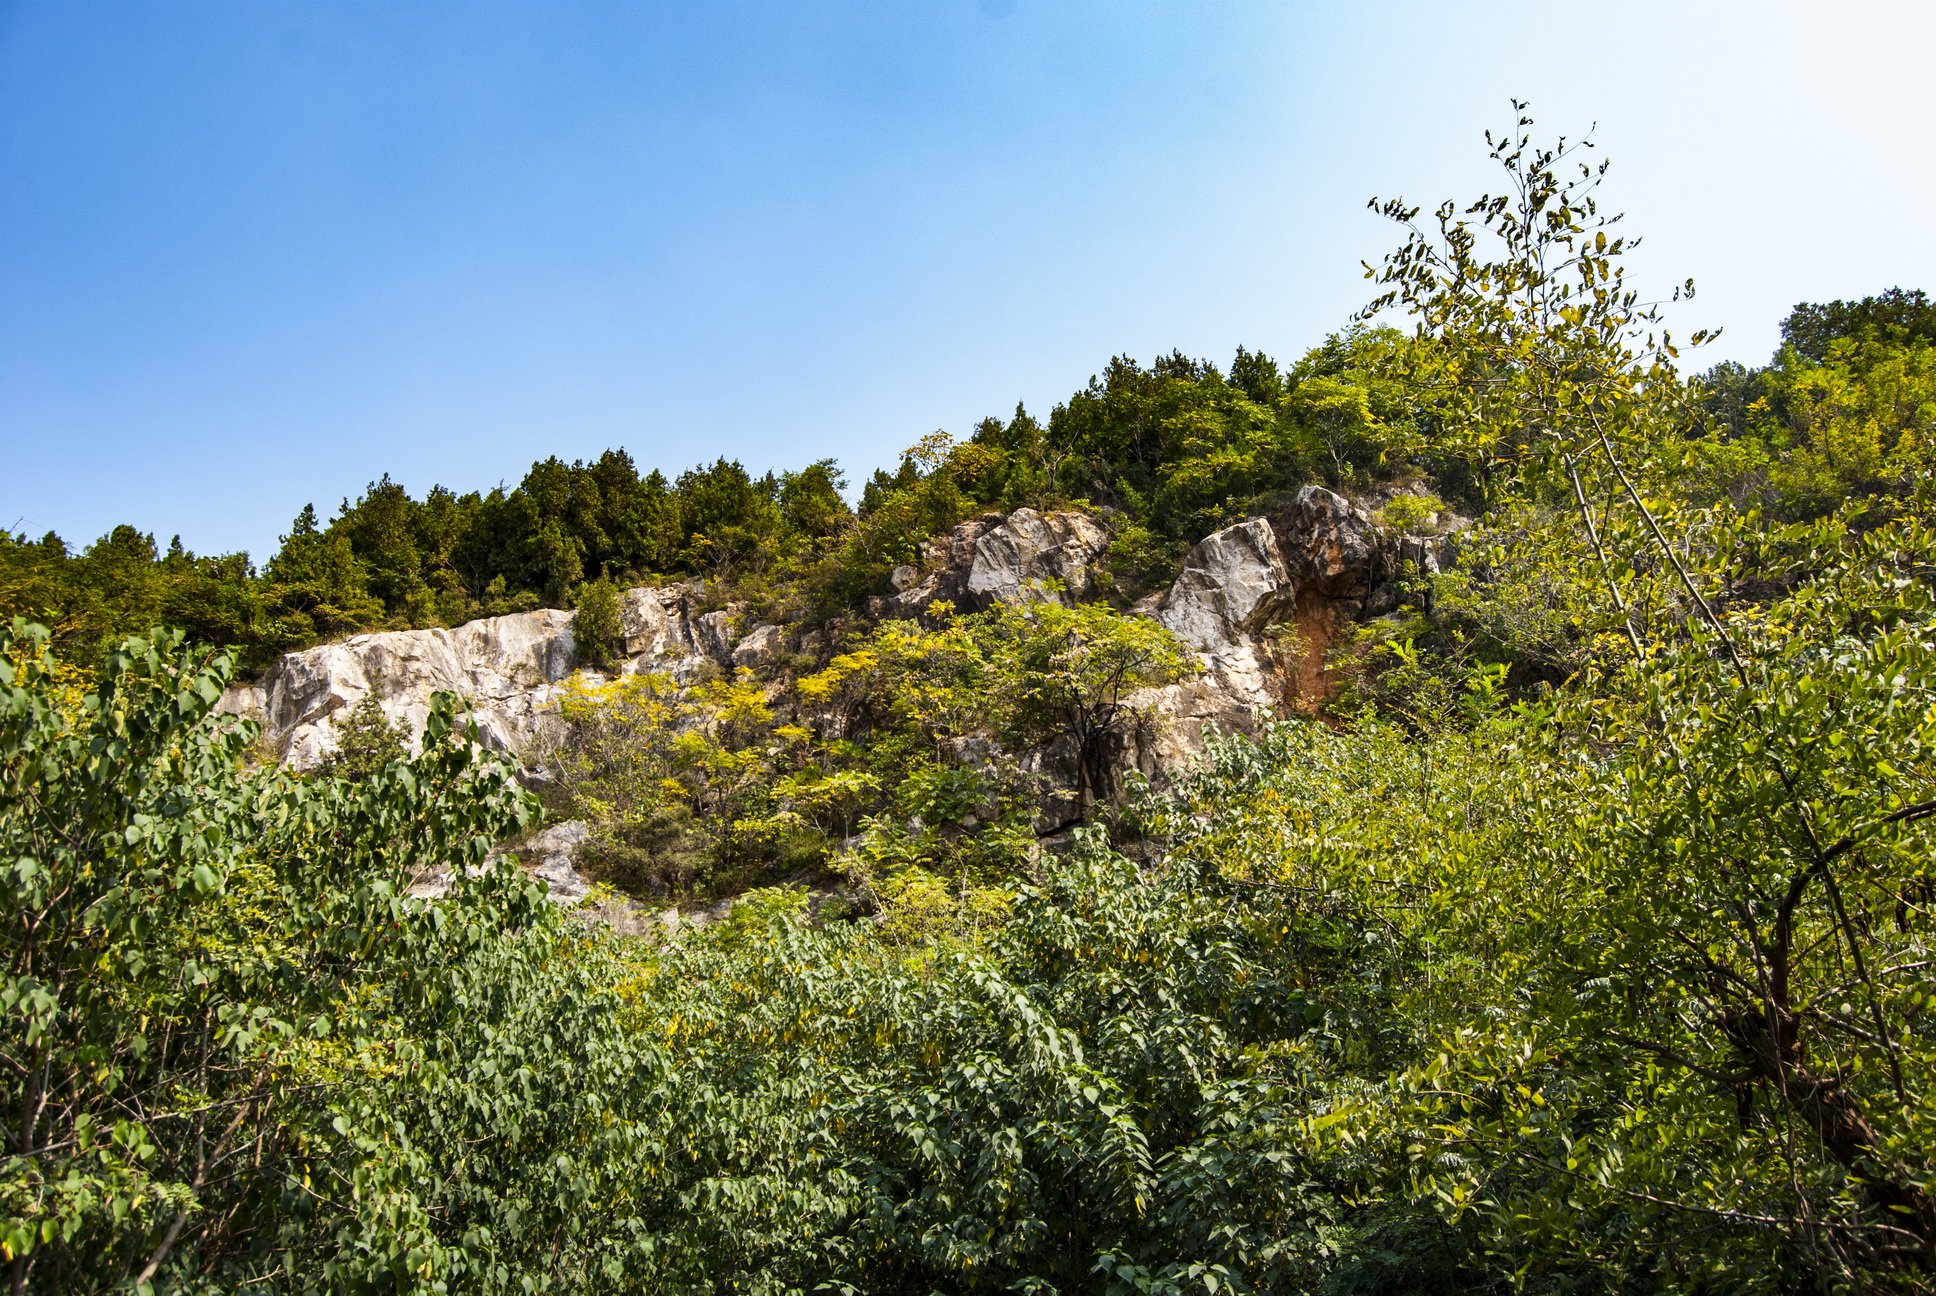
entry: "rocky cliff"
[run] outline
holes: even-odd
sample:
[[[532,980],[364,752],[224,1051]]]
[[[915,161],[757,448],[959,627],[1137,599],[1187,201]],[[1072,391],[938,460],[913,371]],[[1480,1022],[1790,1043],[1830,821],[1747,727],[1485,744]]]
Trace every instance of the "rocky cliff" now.
[[[1396,607],[1395,578],[1403,561],[1436,570],[1439,541],[1383,533],[1351,502],[1321,487],[1304,487],[1274,515],[1251,518],[1207,536],[1189,552],[1171,586],[1137,603],[1133,610],[1166,626],[1195,652],[1202,670],[1187,681],[1133,696],[1154,721],[1122,758],[1156,776],[1194,752],[1207,725],[1243,731],[1263,709],[1312,709],[1330,692],[1325,655],[1352,623]],[[453,629],[370,633],[288,654],[255,682],[231,687],[220,708],[260,719],[267,751],[296,768],[310,768],[336,747],[339,720],[368,696],[409,735],[420,734],[432,692],[448,689],[469,703],[483,743],[518,760],[561,731],[556,705],[566,679],[579,665],[569,611],[543,610],[476,621]],[[867,600],[868,618],[919,617],[943,602],[963,611],[1037,599],[1077,602],[1099,597],[1098,565],[1111,538],[1103,522],[1076,512],[1042,513],[1025,508],[1008,515],[983,514],[924,544],[920,565],[895,569],[890,592]],[[783,657],[818,646],[788,626],[749,623],[742,606],[708,606],[704,586],[688,583],[629,589],[620,599],[625,655],[616,672],[659,671],[684,684],[711,672],[745,670],[779,688],[773,670]],[[565,894],[582,885],[569,875],[568,849],[545,849],[535,867]]]

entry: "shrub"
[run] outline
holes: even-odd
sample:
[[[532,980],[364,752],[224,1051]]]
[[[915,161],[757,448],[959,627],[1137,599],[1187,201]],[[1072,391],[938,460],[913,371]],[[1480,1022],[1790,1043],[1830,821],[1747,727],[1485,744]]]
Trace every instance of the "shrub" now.
[[[577,654],[583,662],[600,669],[608,667],[624,656],[624,635],[617,589],[608,581],[602,578],[579,587],[572,627]]]

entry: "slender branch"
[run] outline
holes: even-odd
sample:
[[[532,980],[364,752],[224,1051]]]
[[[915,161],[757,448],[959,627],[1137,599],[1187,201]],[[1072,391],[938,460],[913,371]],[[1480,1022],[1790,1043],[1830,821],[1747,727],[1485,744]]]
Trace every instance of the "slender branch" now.
[[[148,1283],[154,1276],[177,1240],[190,1213],[192,1195],[199,1192],[204,1182],[211,1159],[204,1155],[199,1160],[196,1176],[190,1186],[191,1203],[178,1211],[157,1249],[153,1252],[133,1285],[138,1289]],[[215,1156],[219,1158],[247,1115],[250,1107],[246,1103],[235,1114],[216,1144]],[[259,1073],[253,1092],[259,1094],[263,1081],[267,1078],[269,1068],[265,1066]]]
[[[1572,1170],[1527,1153],[1514,1153],[1522,1160],[1560,1174],[1592,1183],[1599,1188],[1630,1199],[1644,1202],[1670,1209],[1713,1216],[1737,1222],[1786,1227],[1793,1223],[1789,1219],[1756,1215],[1748,1213],[1678,1201],[1635,1190],[1621,1188],[1594,1180],[1576,1170]]]
[[[1936,799],[1905,807],[1874,822],[1865,831],[1898,823],[1913,822],[1936,816]],[[1822,853],[1820,861],[1824,864],[1854,848],[1862,838],[1852,834],[1842,838]]]
[[[1600,566],[1603,580],[1622,617],[1623,625],[1638,660],[1644,660],[1645,654],[1625,598],[1613,576],[1610,562],[1581,482],[1574,457],[1570,452],[1565,452],[1564,457],[1576,500]]]
[[[1858,977],[1867,987],[1872,1018],[1889,1066],[1898,1102],[1906,1102],[1906,1090],[1898,1052],[1881,1008],[1879,991],[1870,975],[1857,935],[1849,921],[1833,871],[1824,869],[1824,884],[1832,909],[1848,943]]]
[[[1615,1032],[1608,1032],[1607,1038],[1650,1052],[1696,1074],[1722,1084],[1734,1085],[1753,1077],[1751,1072],[1726,1073],[1692,1061],[1674,1050],[1645,1040]]]

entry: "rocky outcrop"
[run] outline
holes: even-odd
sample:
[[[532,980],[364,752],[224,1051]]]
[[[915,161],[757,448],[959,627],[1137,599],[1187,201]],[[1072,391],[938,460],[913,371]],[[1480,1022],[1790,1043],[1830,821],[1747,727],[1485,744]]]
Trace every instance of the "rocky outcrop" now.
[[[338,747],[336,722],[367,697],[374,697],[388,720],[399,727],[416,750],[434,691],[448,690],[467,703],[483,745],[516,757],[561,725],[554,710],[565,679],[578,665],[569,611],[546,610],[478,620],[453,629],[369,633],[283,655],[257,682],[231,686],[216,708],[259,720],[268,753],[298,769],[309,769]],[[663,670],[682,680],[694,678],[710,659],[731,661],[730,613],[690,614],[691,586],[628,589],[621,599],[621,622],[629,656],[618,671]]]
[[[1349,626],[1359,620],[1374,585],[1387,579],[1390,565],[1378,532],[1365,513],[1338,494],[1319,486],[1304,486],[1274,521],[1285,550],[1287,565],[1297,590],[1292,634],[1284,638],[1285,701],[1290,705],[1312,708],[1329,699],[1337,689],[1329,658],[1334,648],[1350,633]]]
[[[1262,708],[1280,706],[1284,700],[1279,664],[1263,632],[1295,611],[1297,593],[1276,534],[1269,522],[1259,517],[1212,534],[1192,548],[1170,589],[1139,604],[1137,610],[1168,628],[1197,653],[1202,673],[1173,685],[1141,691],[1130,699],[1155,719],[1150,731],[1138,736],[1130,761],[1151,774],[1183,763],[1200,747],[1204,728],[1213,724],[1224,730],[1248,730]]]
[[[1249,639],[1286,614],[1295,606],[1296,590],[1276,535],[1267,520],[1256,518],[1211,534],[1191,550],[1170,590],[1138,607],[1200,652],[1214,652]]]
[[[1321,487],[1306,486],[1273,518],[1253,518],[1208,536],[1191,550],[1170,589],[1139,604],[1137,610],[1166,626],[1197,652],[1203,672],[1194,678],[1163,688],[1144,690],[1132,699],[1157,721],[1124,758],[1152,774],[1179,765],[1195,753],[1209,724],[1229,732],[1249,730],[1264,707],[1282,711],[1315,708],[1336,691],[1327,658],[1365,609],[1367,595],[1393,565],[1387,544],[1367,516],[1343,497]]]
[[[480,620],[456,628],[366,634],[284,655],[255,684],[231,686],[217,708],[261,720],[264,740],[274,755],[298,769],[311,767],[336,748],[335,720],[366,697],[375,696],[388,720],[402,728],[415,748],[434,692],[446,689],[471,702],[481,741],[493,749],[515,753],[527,746],[550,720],[547,713],[560,683],[577,664],[568,612],[546,610]]]
[[[982,514],[923,544],[922,558],[926,576],[916,581],[911,570],[897,567],[890,583],[899,591],[894,598],[877,600],[879,614],[922,610],[935,601],[947,601],[961,611],[987,610],[1002,601],[1014,604],[1048,597],[1069,604],[1093,598],[1097,590],[1095,567],[1109,543],[1108,531],[1087,515],[1074,512],[1041,513],[1024,507],[1005,517],[999,514]]]
[[[639,587],[627,590],[620,596],[621,622],[628,657],[685,657],[698,651],[687,611],[687,604],[694,588],[683,583],[661,587]]]
[[[583,820],[572,820],[547,827],[519,844],[493,854],[510,857],[526,871],[546,884],[549,899],[558,903],[575,903],[588,895],[591,886],[574,868],[574,854],[590,834],[588,826]],[[411,896],[427,899],[439,899],[448,894],[452,880],[449,870],[437,869],[424,872],[412,881],[406,892]]]
[[[966,586],[977,608],[986,609],[998,602],[1017,604],[1037,599],[1051,599],[1068,605],[1089,600],[1096,592],[1094,566],[1110,543],[1107,530],[1086,515],[1073,512],[1042,514],[1024,507],[976,541]]]
[[[936,601],[946,601],[962,611],[973,610],[967,582],[975,559],[975,547],[984,536],[1005,524],[1006,518],[1001,513],[984,513],[922,543],[920,570],[908,566],[896,567],[889,581],[897,597],[879,600],[874,610],[880,615],[919,611]]]
[[[1316,707],[1335,689],[1325,667],[1327,654],[1365,609],[1368,593],[1388,590],[1396,561],[1367,515],[1340,494],[1310,485],[1298,491],[1275,516],[1247,519],[1208,536],[1191,550],[1172,585],[1135,608],[1170,629],[1197,654],[1203,671],[1190,681],[1141,693],[1132,699],[1153,713],[1155,738],[1140,742],[1134,762],[1152,769],[1184,761],[1198,748],[1205,725],[1247,730],[1260,710]],[[876,616],[916,613],[943,599],[962,611],[1051,597],[1068,604],[1093,599],[1099,592],[1095,569],[1110,541],[1104,526],[1085,514],[1021,509],[1009,515],[983,514],[926,543],[920,570],[896,568],[889,581],[897,594],[872,600]]]
[[[735,604],[724,609],[697,615],[692,621],[695,642],[700,651],[721,665],[731,665],[733,651],[739,639],[738,623],[744,606]]]
[[[1157,775],[1194,755],[1206,726],[1248,730],[1262,709],[1314,709],[1333,689],[1325,657],[1356,621],[1391,610],[1402,592],[1394,579],[1406,566],[1428,573],[1440,566],[1444,542],[1431,537],[1387,535],[1348,500],[1321,487],[1305,487],[1270,516],[1250,518],[1207,536],[1190,550],[1172,584],[1134,609],[1171,630],[1195,653],[1202,670],[1186,681],[1131,696],[1153,721],[1128,738],[1120,763]],[[433,691],[450,690],[468,703],[483,743],[516,758],[563,732],[556,704],[577,661],[569,612],[552,610],[485,619],[452,629],[367,634],[285,655],[257,683],[232,687],[219,708],[260,718],[268,750],[298,769],[312,766],[337,746],[336,723],[370,696],[417,743]],[[1024,509],[969,520],[923,545],[920,564],[895,568],[887,583],[896,592],[869,601],[874,616],[916,616],[943,600],[964,611],[1049,599],[1072,604],[1099,596],[1098,566],[1110,539],[1103,525],[1085,514]],[[630,588],[619,599],[626,657],[615,672],[662,671],[683,684],[721,671],[748,670],[769,681],[794,662],[789,651],[820,655],[835,638],[831,628],[796,635],[789,626],[750,622],[744,604],[705,609],[703,584]],[[514,849],[522,865],[563,901],[584,898],[589,888],[572,863],[585,826],[557,825]],[[1046,789],[1038,820],[1053,827],[1069,818],[1074,754],[1050,743],[1025,762]],[[657,930],[686,920],[608,903],[599,920]],[[419,895],[441,894],[449,879],[419,879]]]
[[[784,627],[772,624],[761,624],[752,628],[738,641],[731,654],[731,662],[736,667],[758,671],[773,668],[786,648],[787,633]]]
[[[1363,584],[1371,576],[1373,560],[1378,550],[1378,536],[1367,515],[1343,497],[1321,486],[1301,487],[1275,520],[1291,575],[1301,589],[1328,589],[1342,581],[1347,586]]]

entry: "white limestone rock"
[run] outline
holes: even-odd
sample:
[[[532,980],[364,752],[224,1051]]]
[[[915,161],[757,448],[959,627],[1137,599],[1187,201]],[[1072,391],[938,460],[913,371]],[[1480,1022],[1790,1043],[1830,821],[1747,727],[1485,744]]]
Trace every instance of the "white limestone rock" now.
[[[1149,734],[1140,735],[1126,758],[1149,774],[1178,767],[1196,754],[1207,726],[1238,732],[1251,730],[1262,710],[1311,705],[1332,688],[1324,656],[1359,608],[1378,557],[1378,537],[1365,515],[1342,497],[1320,487],[1304,487],[1277,523],[1257,517],[1211,534],[1192,549],[1171,588],[1138,604],[1136,610],[1166,626],[1197,653],[1201,672],[1193,678],[1164,687],[1139,690],[1126,699],[1153,719]],[[1289,651],[1266,634],[1270,627],[1291,622]]]
[[[770,624],[761,624],[749,630],[733,649],[731,659],[736,667],[762,669],[772,666],[785,649],[786,633],[784,626]]]
[[[1265,519],[1255,518],[1211,534],[1192,548],[1171,588],[1154,601],[1138,607],[1200,652],[1212,653],[1241,643],[1293,610],[1297,594],[1274,531]]]
[[[740,637],[738,626],[742,605],[734,604],[724,609],[702,614],[692,619],[695,643],[700,652],[722,665],[731,665],[733,651]]]
[[[572,820],[547,827],[522,843],[492,852],[491,860],[508,857],[547,886],[547,899],[560,904],[576,903],[590,893],[590,885],[574,868],[574,854],[589,835],[589,827],[583,820]],[[445,868],[424,871],[411,882],[406,892],[409,896],[430,900],[442,899],[448,894],[452,883],[452,873]],[[473,865],[470,872],[475,875],[482,870]]]
[[[590,885],[574,868],[575,853],[589,835],[589,826],[583,820],[572,820],[547,827],[519,847],[516,852],[535,876],[546,883],[550,899],[559,903],[575,902],[589,893]]]
[[[233,684],[216,708],[260,720],[267,751],[296,769],[309,769],[338,747],[336,720],[372,695],[388,720],[403,730],[413,752],[419,748],[432,693],[445,689],[465,701],[484,745],[518,759],[540,736],[554,735],[562,724],[555,712],[564,679],[578,666],[569,612],[552,609],[477,620],[455,628],[369,633],[283,655],[257,682]],[[628,649],[638,649],[622,670],[668,669],[678,678],[689,678],[700,666],[683,587],[627,590],[620,601]]]
[[[1045,599],[1070,604],[1084,601],[1097,592],[1092,568],[1110,542],[1106,529],[1086,515],[1073,512],[1039,513],[1031,508],[1017,509],[1003,524],[988,531],[976,541],[966,585],[977,606],[986,610],[998,601],[1016,604]],[[1051,581],[1060,583],[1060,590],[1048,588]]]
[[[419,746],[432,692],[446,689],[471,702],[481,741],[490,748],[516,754],[535,736],[556,687],[576,662],[568,612],[549,610],[483,620],[457,628],[365,634],[284,655],[255,685],[230,689],[222,708],[261,719],[269,749],[296,769],[310,768],[338,747],[334,719],[373,695],[387,719],[404,731],[413,751]]]
[[[922,567],[927,574],[916,583],[912,572],[897,568],[889,579],[898,594],[878,601],[877,614],[886,615],[897,609],[918,613],[936,601],[946,601],[962,611],[987,610],[999,602],[1017,604],[1051,597],[1066,604],[1084,601],[1097,593],[1094,567],[1109,543],[1108,533],[1096,520],[1077,512],[1043,513],[1024,507],[1005,517],[998,513],[983,514],[923,543]],[[1059,582],[1063,589],[1052,594],[1046,583]]]
[[[1249,730],[1261,708],[1279,704],[1283,686],[1271,648],[1259,636],[1271,625],[1290,617],[1296,606],[1296,590],[1274,530],[1265,519],[1255,517],[1207,536],[1187,554],[1181,571],[1169,589],[1138,604],[1136,610],[1168,628],[1196,652],[1201,671],[1196,677],[1160,688],[1138,690],[1129,700],[1154,718],[1156,733],[1137,762],[1148,769],[1177,765],[1196,752],[1205,726],[1213,723],[1226,730]]]
[[[682,583],[663,587],[640,587],[627,590],[620,597],[621,622],[627,657],[680,657],[697,650],[686,619],[685,604],[690,588]]]

